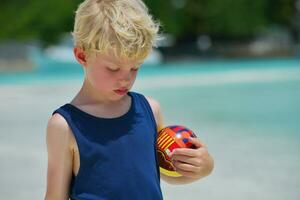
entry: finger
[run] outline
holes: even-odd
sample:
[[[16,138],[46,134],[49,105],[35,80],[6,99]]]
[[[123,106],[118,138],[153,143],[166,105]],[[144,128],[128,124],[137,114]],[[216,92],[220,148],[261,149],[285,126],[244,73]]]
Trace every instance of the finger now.
[[[199,156],[199,154],[198,149],[181,148],[176,148],[178,149],[174,149],[171,155],[171,157],[174,157],[176,155],[180,155],[184,156],[195,157]]]
[[[195,173],[199,171],[200,167],[195,166],[185,163],[178,161],[174,161],[173,164],[176,170],[179,170],[177,169],[182,170],[188,172],[193,172]]]
[[[192,143],[195,147],[196,145],[196,148],[206,147],[206,145],[198,138],[189,137],[188,139],[190,143]]]
[[[201,166],[201,160],[197,158],[193,157],[186,156],[180,155],[173,155],[172,160],[173,161],[177,161],[192,165],[197,166]]]
[[[196,173],[190,171],[186,171],[179,168],[175,168],[176,172],[177,172],[183,176],[187,177],[194,178],[196,177]]]

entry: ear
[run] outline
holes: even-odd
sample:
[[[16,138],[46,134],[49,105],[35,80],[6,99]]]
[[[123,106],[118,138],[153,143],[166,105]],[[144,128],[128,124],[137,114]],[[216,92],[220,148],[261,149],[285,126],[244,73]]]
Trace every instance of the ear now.
[[[73,51],[74,53],[74,55],[76,59],[81,65],[86,66],[87,62],[86,59],[86,55],[84,51],[81,47],[74,47]]]

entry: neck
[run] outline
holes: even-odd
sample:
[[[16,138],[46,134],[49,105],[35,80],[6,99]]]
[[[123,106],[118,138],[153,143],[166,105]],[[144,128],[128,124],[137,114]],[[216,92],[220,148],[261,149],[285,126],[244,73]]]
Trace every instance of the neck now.
[[[85,78],[82,86],[80,90],[73,100],[72,99],[72,103],[82,105],[87,105],[100,104],[106,106],[112,106],[124,101],[124,100],[126,96],[125,96],[119,100],[113,100],[98,91],[91,85],[89,81]]]

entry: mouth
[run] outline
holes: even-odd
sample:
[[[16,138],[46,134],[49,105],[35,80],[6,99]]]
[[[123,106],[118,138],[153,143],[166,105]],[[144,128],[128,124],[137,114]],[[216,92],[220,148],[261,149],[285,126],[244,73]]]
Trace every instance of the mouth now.
[[[119,95],[123,95],[127,94],[128,90],[129,89],[122,89],[124,88],[116,90],[113,91]]]

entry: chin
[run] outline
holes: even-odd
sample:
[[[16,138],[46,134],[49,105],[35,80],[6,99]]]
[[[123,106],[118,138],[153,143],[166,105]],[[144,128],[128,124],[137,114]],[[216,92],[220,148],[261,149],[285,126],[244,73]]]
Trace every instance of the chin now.
[[[120,100],[124,98],[128,95],[128,91],[126,94],[123,94],[121,95],[114,92],[113,91],[113,96],[112,94],[110,99],[114,101],[116,101]]]

